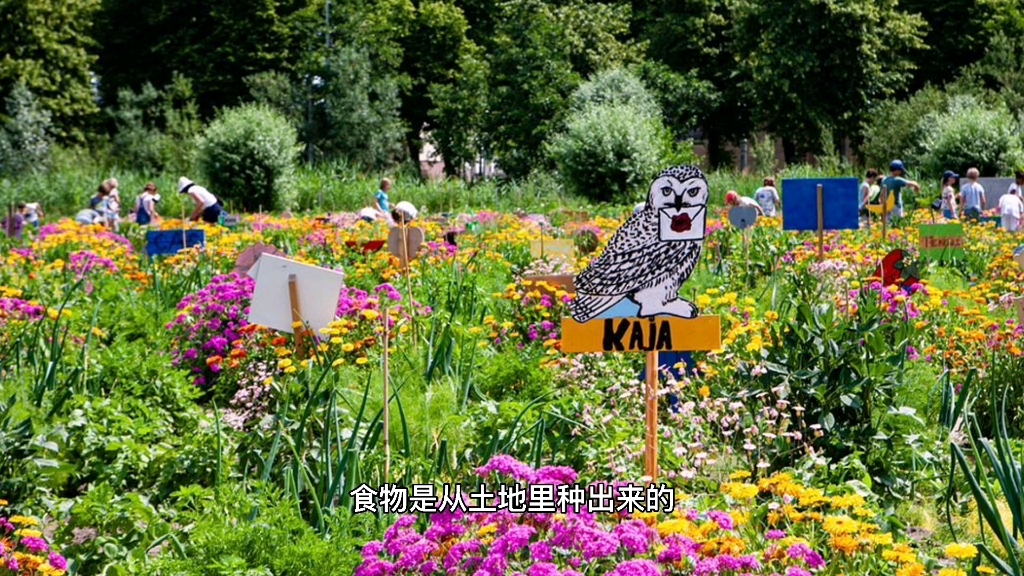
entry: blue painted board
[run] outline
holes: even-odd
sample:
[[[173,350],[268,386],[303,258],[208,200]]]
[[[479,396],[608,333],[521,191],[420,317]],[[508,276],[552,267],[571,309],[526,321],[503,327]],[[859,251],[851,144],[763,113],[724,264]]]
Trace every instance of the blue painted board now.
[[[146,248],[148,256],[175,254],[185,248],[205,244],[205,232],[201,230],[183,230],[178,230],[156,230],[147,232],[147,243]]]
[[[823,221],[825,230],[859,229],[858,207],[859,203],[859,180],[853,176],[846,178],[822,178],[788,179],[782,180],[782,191],[783,230],[804,231],[818,229],[817,203],[817,185],[822,184]]]

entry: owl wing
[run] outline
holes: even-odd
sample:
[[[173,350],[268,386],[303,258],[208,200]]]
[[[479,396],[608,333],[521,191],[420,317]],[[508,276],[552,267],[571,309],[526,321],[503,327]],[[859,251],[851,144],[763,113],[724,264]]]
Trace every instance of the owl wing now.
[[[629,218],[610,240],[606,248],[574,281],[578,293],[605,296],[616,296],[627,295],[656,284],[668,274],[674,273],[679,262],[686,252],[686,243],[661,241],[659,237],[658,218],[655,209],[645,208]]]

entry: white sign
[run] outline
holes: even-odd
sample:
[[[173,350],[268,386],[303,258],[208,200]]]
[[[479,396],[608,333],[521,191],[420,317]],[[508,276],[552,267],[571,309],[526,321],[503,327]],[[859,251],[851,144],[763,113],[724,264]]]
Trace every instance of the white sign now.
[[[291,274],[296,276],[298,303],[302,319],[315,333],[327,327],[335,318],[341,289],[344,285],[344,272],[331,270],[264,253],[247,273],[256,280],[248,318],[250,323],[262,325],[281,332],[294,333],[288,280]]]

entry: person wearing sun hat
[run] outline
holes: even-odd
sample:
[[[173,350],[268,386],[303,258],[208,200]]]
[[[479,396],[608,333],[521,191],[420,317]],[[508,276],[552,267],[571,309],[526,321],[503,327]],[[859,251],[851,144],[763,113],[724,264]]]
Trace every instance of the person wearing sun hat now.
[[[181,177],[178,182],[178,193],[187,194],[194,200],[196,206],[189,218],[192,221],[197,221],[201,218],[205,222],[213,224],[218,223],[223,209],[220,200],[205,188],[196,184],[191,180],[185,177]]]
[[[948,170],[943,173],[942,187],[941,208],[943,217],[949,220],[958,219],[957,200],[957,195],[954,187],[959,177],[955,172]]]
[[[882,182],[882,186],[887,190],[887,194],[895,194],[895,208],[894,212],[897,217],[904,217],[904,207],[902,195],[903,188],[910,188],[919,194],[921,186],[916,182],[905,178],[905,167],[902,161],[897,159],[891,162],[890,167],[890,176],[886,177]]]

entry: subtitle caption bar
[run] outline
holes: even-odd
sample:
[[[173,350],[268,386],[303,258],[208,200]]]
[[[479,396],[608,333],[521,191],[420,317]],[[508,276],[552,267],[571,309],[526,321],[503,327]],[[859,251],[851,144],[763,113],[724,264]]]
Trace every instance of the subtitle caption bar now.
[[[411,488],[394,484],[385,484],[376,489],[366,484],[359,485],[349,493],[353,500],[353,513],[405,514],[410,513],[433,514],[442,512],[489,513],[504,511],[515,513],[566,514],[570,510],[576,513],[585,510],[594,513],[671,513],[675,507],[675,491],[666,484],[639,485],[635,484],[612,485],[546,484],[499,484],[496,492],[490,491],[485,483],[466,494],[460,484],[442,484],[440,496],[433,484],[413,484]]]

